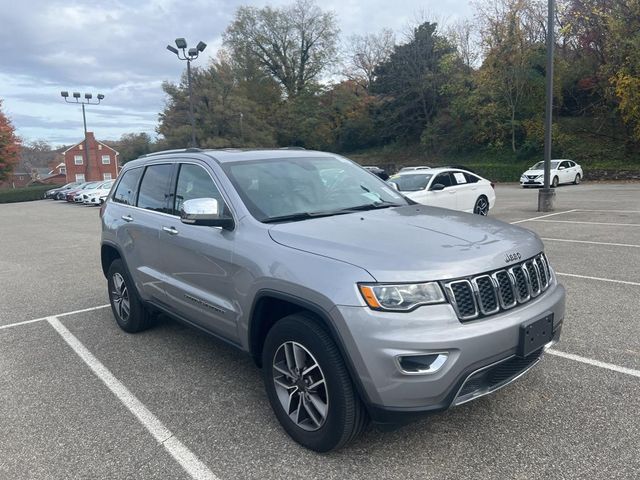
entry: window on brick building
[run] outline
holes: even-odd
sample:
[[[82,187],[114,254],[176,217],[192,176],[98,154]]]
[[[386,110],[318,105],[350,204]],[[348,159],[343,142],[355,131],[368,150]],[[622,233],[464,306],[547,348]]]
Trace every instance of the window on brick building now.
[[[111,160],[109,155],[102,155],[102,164],[110,164],[110,160]]]
[[[76,182],[85,182],[85,175],[82,173],[78,173],[80,174],[76,174],[75,177]]]
[[[112,174],[110,173],[103,173],[103,180],[111,180],[112,178]]]
[[[83,156],[81,155],[75,155],[74,157],[74,161],[75,165],[82,165],[83,163]]]

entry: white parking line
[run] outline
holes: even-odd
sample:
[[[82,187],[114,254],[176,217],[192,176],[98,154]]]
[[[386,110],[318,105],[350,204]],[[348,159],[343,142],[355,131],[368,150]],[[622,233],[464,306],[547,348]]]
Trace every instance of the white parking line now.
[[[601,242],[592,241],[576,240],[565,239],[551,238],[541,237],[542,240],[547,241],[566,242],[573,243],[592,244],[596,245],[613,246],[627,247],[640,248],[640,245],[628,244]]]
[[[63,313],[52,316],[57,318],[71,315],[93,311],[110,307],[110,303],[105,305],[102,305]],[[9,324],[4,325],[0,325],[0,330],[17,326],[49,320],[47,319],[51,317],[43,317],[35,319],[17,322]]]
[[[616,213],[640,213],[640,210],[606,210],[586,209],[578,209],[575,211],[582,212],[598,212],[607,213],[611,212]]]
[[[574,209],[572,210],[557,212],[553,213],[526,219],[510,222],[512,224],[517,224],[525,222],[532,221],[548,217],[564,214],[573,212],[577,211]]]
[[[575,274],[556,272],[555,271],[556,275],[572,277],[586,279],[606,282],[622,284],[637,286],[640,286],[640,282],[625,281],[598,277],[588,276]]]
[[[201,461],[150,411],[62,324],[56,317],[47,317],[47,321],[62,337],[66,342],[93,372],[111,391],[121,402],[140,422],[155,439],[193,479],[217,480],[217,478],[205,464]]]
[[[640,224],[621,223],[599,222],[578,221],[560,220],[552,220],[532,219],[528,220],[529,221],[535,222],[558,223],[578,224],[597,225],[620,226],[632,226],[639,227]]]
[[[640,370],[637,370],[608,363],[560,351],[553,349],[547,349],[546,353],[589,365],[598,367],[633,376],[640,378]]]

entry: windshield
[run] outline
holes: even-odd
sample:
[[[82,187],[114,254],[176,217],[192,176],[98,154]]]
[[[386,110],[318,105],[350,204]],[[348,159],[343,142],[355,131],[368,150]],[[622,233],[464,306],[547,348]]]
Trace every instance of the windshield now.
[[[346,159],[337,157],[281,158],[227,163],[222,165],[224,170],[253,216],[260,221],[266,222],[278,220],[282,217],[291,217],[300,216],[300,219],[344,213],[349,213],[353,209],[360,210],[405,205],[409,204],[406,200],[381,180]],[[297,218],[281,218],[285,220]]]
[[[427,186],[433,174],[411,174],[409,175],[397,175],[390,178],[389,181],[395,183],[397,186],[399,191],[417,191],[424,190]]]
[[[539,162],[530,168],[532,170],[543,170],[544,168],[544,162]],[[551,161],[551,169],[556,169],[559,163],[559,161]]]

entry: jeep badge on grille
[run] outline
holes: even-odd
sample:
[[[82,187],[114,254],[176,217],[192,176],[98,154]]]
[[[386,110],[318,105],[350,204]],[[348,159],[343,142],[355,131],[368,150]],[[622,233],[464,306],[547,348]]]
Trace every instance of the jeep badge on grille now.
[[[512,253],[506,253],[505,256],[505,263],[508,263],[518,261],[522,258],[520,253],[518,252],[514,252]]]

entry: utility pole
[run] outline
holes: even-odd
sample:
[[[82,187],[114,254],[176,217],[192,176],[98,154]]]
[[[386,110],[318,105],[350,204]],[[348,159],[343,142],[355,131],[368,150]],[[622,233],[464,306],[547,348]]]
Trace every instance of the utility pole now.
[[[65,100],[66,103],[77,104],[81,104],[82,108],[84,136],[84,161],[86,166],[85,169],[85,180],[89,181],[91,165],[90,163],[89,148],[87,133],[85,105],[99,105],[104,98],[104,94],[97,94],[97,101],[92,101],[92,93],[85,93],[83,101],[79,92],[74,92],[71,97],[75,100],[70,100],[68,91],[62,91],[61,95]]]
[[[176,48],[171,45],[167,45],[167,49],[176,55],[179,59],[187,62],[187,73],[189,100],[189,114],[191,126],[191,147],[196,147],[195,123],[193,101],[191,71],[191,61],[196,59],[199,55],[206,48],[206,44],[204,42],[200,41],[195,48],[189,48],[187,51],[187,41],[183,38],[178,38],[175,40]],[[182,56],[180,53],[179,48],[182,52]]]
[[[554,37],[554,24],[555,0],[548,0],[548,10],[547,33],[546,45],[547,49],[546,82],[545,126],[544,159],[544,187],[538,191],[538,211],[543,212],[554,211],[555,192],[555,188],[551,188],[550,181],[550,171],[552,147],[552,125],[553,103],[553,81]]]

